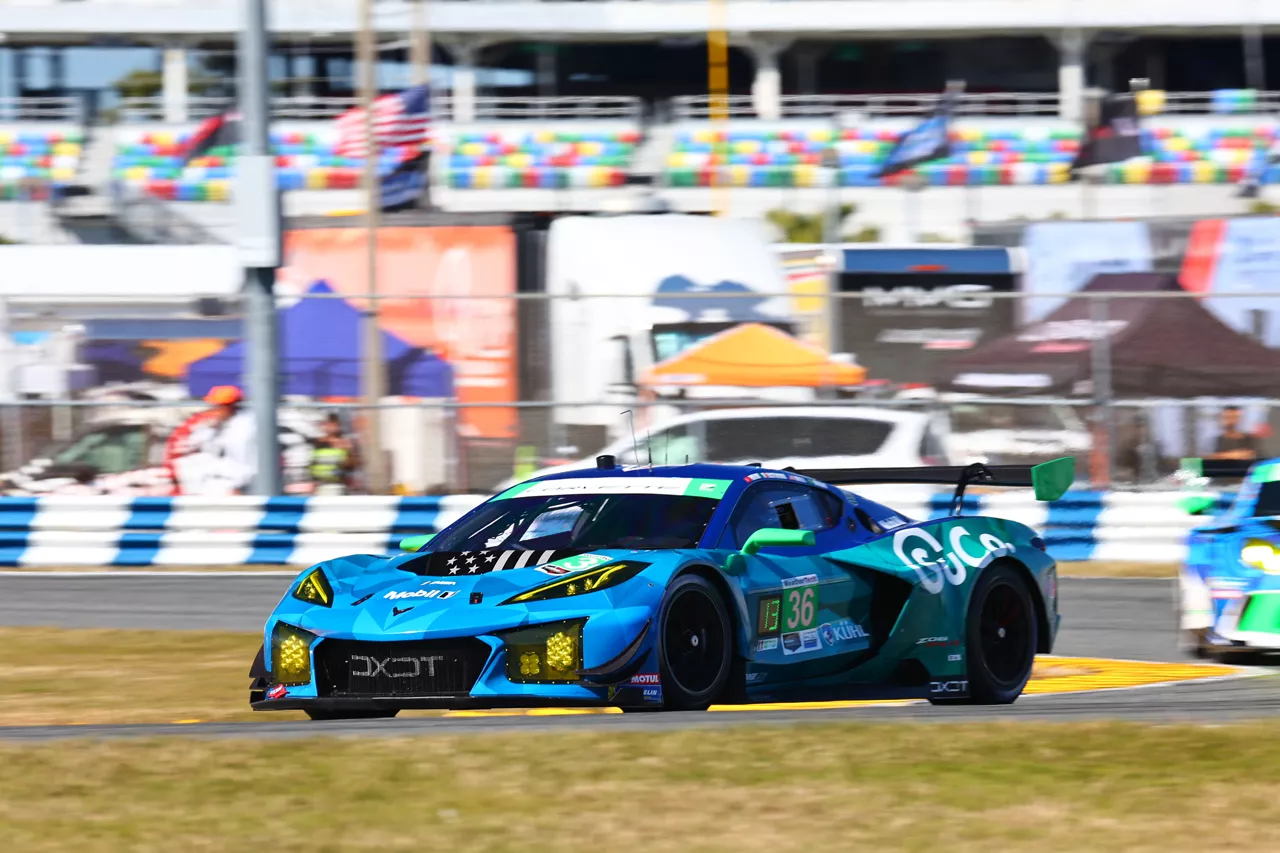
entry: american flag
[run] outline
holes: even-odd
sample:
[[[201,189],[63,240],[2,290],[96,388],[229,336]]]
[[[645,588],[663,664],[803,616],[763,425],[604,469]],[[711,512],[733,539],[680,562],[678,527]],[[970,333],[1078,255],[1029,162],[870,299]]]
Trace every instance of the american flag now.
[[[398,151],[402,161],[412,158],[429,142],[431,124],[430,105],[430,86],[423,85],[397,93],[379,97],[373,103],[373,131],[376,151]],[[339,135],[336,151],[339,156],[365,157],[367,149],[365,135],[365,119],[363,107],[356,107],[336,118]]]

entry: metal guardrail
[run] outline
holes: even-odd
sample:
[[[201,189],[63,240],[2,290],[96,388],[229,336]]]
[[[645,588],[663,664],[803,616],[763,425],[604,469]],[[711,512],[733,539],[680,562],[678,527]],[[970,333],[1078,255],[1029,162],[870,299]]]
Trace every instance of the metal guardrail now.
[[[783,118],[832,118],[844,113],[857,113],[868,118],[922,116],[931,111],[941,99],[939,95],[831,95],[784,96],[779,100]],[[964,116],[1005,117],[1059,116],[1060,98],[1058,93],[1014,93],[966,93],[960,97],[956,114]],[[1245,113],[1221,113],[1214,111],[1214,92],[1166,92],[1162,114],[1195,115],[1239,115]],[[707,120],[710,116],[710,96],[698,95],[672,98],[672,114],[676,120]],[[1280,113],[1280,91],[1258,91],[1249,114]],[[746,95],[730,95],[728,106],[730,118],[757,118],[752,98]]]
[[[41,97],[18,97],[6,96],[0,98],[0,121],[54,121],[84,123],[84,107],[82,98],[75,96]]]
[[[521,120],[546,119],[563,120],[624,119],[639,121],[642,111],[642,101],[636,97],[592,96],[572,97],[482,97],[474,98],[474,114],[477,121],[510,119]],[[321,120],[335,117],[359,105],[359,99],[352,97],[292,97],[274,97],[270,102],[271,114],[276,119]],[[165,119],[165,103],[160,97],[122,99],[118,110],[121,122],[157,122]],[[192,96],[187,99],[187,116],[192,120],[207,118],[234,108],[234,99]],[[435,121],[452,122],[454,118],[454,98],[444,94],[433,99],[432,107]]]

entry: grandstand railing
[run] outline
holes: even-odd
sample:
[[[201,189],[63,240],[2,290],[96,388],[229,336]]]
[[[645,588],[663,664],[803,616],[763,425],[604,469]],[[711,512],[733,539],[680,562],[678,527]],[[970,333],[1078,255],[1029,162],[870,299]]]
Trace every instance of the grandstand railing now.
[[[477,121],[514,119],[543,120],[614,119],[639,120],[643,110],[641,100],[636,97],[595,96],[531,97],[482,97],[474,98],[474,114]],[[275,119],[320,120],[335,117],[359,105],[358,99],[353,97],[316,97],[295,96],[273,98],[270,103],[272,115]],[[161,97],[123,98],[119,109],[120,119],[125,122],[155,122],[164,120],[165,104]],[[187,99],[187,114],[191,120],[207,118],[234,108],[234,99],[192,96]],[[432,107],[436,121],[451,122],[454,118],[454,100],[450,95],[433,98]]]
[[[147,243],[174,245],[197,245],[220,244],[226,242],[207,229],[184,216],[167,203],[135,188],[116,182],[111,185],[111,199],[117,225],[141,241]]]
[[[0,97],[0,121],[54,121],[84,123],[84,106],[81,98],[74,96],[59,96],[57,97]]]
[[[834,118],[843,113],[857,113],[867,117],[889,117],[922,116],[935,108],[941,96],[932,94],[916,95],[827,95],[784,95],[780,100],[780,113],[785,118]],[[966,93],[960,97],[956,113],[965,116],[1058,116],[1060,108],[1059,93]],[[1161,114],[1237,114],[1241,112],[1223,113],[1215,109],[1215,92],[1170,92],[1165,94]],[[672,115],[677,120],[706,120],[710,118],[710,96],[697,95],[672,98]],[[1257,91],[1249,104],[1249,113],[1280,113],[1280,91]],[[729,118],[758,118],[750,95],[731,95],[728,99]]]

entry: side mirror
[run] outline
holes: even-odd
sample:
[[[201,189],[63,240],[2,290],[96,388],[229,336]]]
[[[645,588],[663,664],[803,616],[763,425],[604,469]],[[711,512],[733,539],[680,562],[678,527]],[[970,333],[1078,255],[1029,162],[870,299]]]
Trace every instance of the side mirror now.
[[[763,528],[753,532],[741,549],[742,553],[749,556],[757,553],[762,547],[800,547],[813,546],[816,541],[815,532],[775,528]]]
[[[436,534],[427,534],[425,535],[412,536],[401,540],[399,546],[402,551],[409,552],[416,552],[422,550],[429,542],[435,538]]]

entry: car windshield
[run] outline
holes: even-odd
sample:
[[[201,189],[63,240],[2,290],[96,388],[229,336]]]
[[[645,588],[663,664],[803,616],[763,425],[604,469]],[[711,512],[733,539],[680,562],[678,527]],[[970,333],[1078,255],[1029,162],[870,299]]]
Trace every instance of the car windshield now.
[[[433,541],[430,550],[452,552],[496,550],[627,549],[671,549],[696,548],[719,501],[704,497],[650,494],[589,494],[575,495],[518,496],[488,501],[458,521]]]

